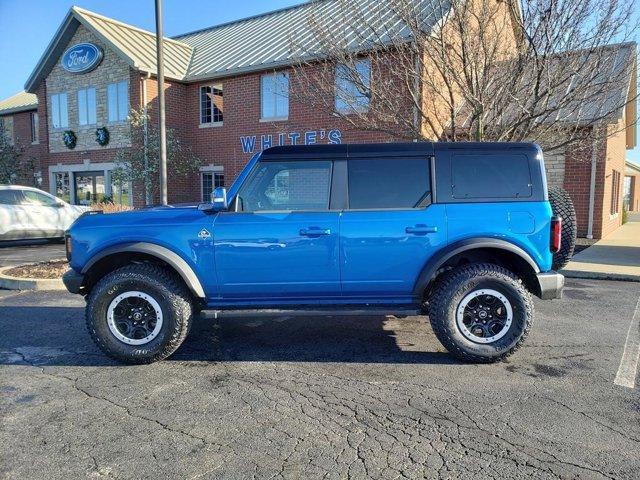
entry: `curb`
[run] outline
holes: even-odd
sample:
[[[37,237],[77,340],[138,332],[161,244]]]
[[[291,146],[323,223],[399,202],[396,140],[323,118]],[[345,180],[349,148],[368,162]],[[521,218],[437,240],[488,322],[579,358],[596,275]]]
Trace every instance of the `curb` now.
[[[28,264],[3,267],[0,270],[0,289],[13,290],[40,290],[67,291],[61,279],[38,279],[26,278],[12,277],[4,274],[5,271],[21,266],[28,265]]]
[[[561,270],[559,273],[563,274],[566,278],[587,279],[602,280],[623,281],[640,282],[640,275],[614,273],[571,270]]]

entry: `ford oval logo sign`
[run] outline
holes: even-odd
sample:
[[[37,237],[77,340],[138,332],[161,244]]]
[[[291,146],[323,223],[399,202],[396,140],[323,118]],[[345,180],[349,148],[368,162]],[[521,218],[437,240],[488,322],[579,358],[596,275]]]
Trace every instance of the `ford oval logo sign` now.
[[[61,63],[62,67],[67,71],[73,73],[86,73],[96,68],[100,63],[103,57],[103,53],[101,48],[91,43],[81,43],[73,46],[64,52],[62,56]]]

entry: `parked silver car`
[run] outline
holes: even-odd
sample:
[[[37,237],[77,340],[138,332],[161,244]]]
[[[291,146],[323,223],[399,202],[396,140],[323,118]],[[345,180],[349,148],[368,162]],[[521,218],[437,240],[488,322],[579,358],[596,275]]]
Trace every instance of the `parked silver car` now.
[[[87,211],[88,207],[77,206],[71,205],[56,197],[36,188],[16,185],[0,185],[0,241],[30,239],[55,238],[63,237],[65,231],[83,212]]]

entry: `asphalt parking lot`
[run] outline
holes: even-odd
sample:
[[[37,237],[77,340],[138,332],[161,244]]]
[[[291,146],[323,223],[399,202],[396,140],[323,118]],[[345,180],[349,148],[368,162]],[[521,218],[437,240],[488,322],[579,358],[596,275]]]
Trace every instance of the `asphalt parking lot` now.
[[[564,301],[536,302],[537,322],[525,347],[507,362],[490,365],[465,365],[451,359],[437,342],[425,318],[350,317],[332,318],[287,317],[199,319],[182,348],[168,361],[147,366],[119,366],[101,355],[84,330],[82,298],[61,293],[0,291],[0,477],[14,479],[50,478],[449,478],[637,478],[640,467],[640,390],[613,384],[640,292],[638,283],[570,280]]]
[[[13,242],[0,242],[0,267],[17,265],[27,262],[40,262],[65,258],[65,248],[64,243],[57,241],[44,241],[39,241],[21,242],[17,241]]]

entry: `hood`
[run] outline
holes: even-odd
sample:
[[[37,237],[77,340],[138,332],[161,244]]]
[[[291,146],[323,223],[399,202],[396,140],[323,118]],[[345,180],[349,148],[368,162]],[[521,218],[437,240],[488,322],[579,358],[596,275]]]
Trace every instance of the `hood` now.
[[[157,210],[178,209],[193,208],[197,208],[200,202],[195,203],[180,203],[165,205],[152,205],[144,207],[143,210],[147,210],[147,211],[151,210],[153,211]]]
[[[96,228],[107,228],[115,226],[120,226],[129,227],[134,230],[148,226],[156,226],[161,225],[166,226],[190,223],[207,215],[200,211],[194,206],[158,206],[143,209],[127,211],[115,213],[104,213],[100,211],[88,211],[83,213],[74,224],[72,229]]]

